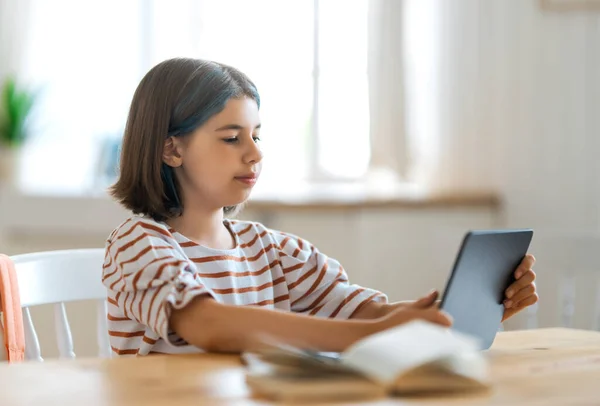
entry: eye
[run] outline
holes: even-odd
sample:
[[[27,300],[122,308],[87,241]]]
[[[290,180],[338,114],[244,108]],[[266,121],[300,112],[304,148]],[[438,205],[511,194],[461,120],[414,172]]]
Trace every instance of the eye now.
[[[260,137],[258,136],[254,136],[253,139],[255,143],[257,143],[261,141]]]
[[[233,137],[231,137],[223,139],[224,142],[232,144],[238,142],[238,140],[239,140],[237,136]]]

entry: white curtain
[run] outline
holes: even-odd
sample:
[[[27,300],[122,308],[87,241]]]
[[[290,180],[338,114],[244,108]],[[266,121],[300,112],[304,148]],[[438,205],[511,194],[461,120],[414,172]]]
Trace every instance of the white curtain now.
[[[426,187],[432,194],[487,192],[495,189],[497,182],[494,171],[494,139],[486,127],[492,105],[489,96],[494,84],[489,72],[483,72],[481,68],[482,58],[495,57],[491,52],[484,53],[490,45],[485,34],[490,31],[483,27],[481,8],[486,6],[479,0],[460,0],[449,2],[442,0],[405,0],[405,40],[408,144],[412,155],[411,179]]]
[[[7,75],[14,75],[18,76],[23,66],[26,48],[29,35],[30,0],[0,0],[0,83],[2,83]]]
[[[436,58],[437,63],[435,99],[437,113],[433,120],[438,120],[433,139],[434,148],[429,151],[430,156],[426,160],[428,167],[423,174],[427,185],[434,193],[491,191],[495,189],[494,168],[494,140],[487,120],[493,108],[490,102],[494,78],[482,67],[488,63],[482,60],[482,56],[493,56],[493,53],[486,52],[492,45],[484,34],[488,32],[482,25],[482,21],[487,15],[480,12],[483,6],[480,0],[462,0],[450,3],[440,0],[429,1],[431,17],[438,27],[437,37]]]
[[[406,177],[410,163],[410,156],[407,143],[404,111],[405,103],[404,84],[403,17],[404,1],[394,0],[369,0],[368,56],[369,99],[370,121],[370,139],[371,157],[369,167],[370,174],[378,176],[387,175],[396,180],[402,179]]]
[[[392,180],[418,183],[434,194],[493,190],[497,183],[494,170],[494,141],[484,125],[488,115],[486,93],[494,86],[482,75],[480,63],[487,39],[482,37],[480,0],[461,0],[454,2],[439,0],[370,0],[369,21],[369,85],[371,154],[370,173],[392,175]]]

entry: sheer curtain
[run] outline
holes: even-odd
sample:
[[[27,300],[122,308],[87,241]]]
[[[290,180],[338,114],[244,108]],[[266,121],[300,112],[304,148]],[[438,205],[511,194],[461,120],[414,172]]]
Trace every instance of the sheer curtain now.
[[[361,178],[368,169],[370,152],[369,135],[369,124],[371,120],[369,116],[368,43],[368,32],[370,23],[368,15],[371,0],[319,0],[318,5],[318,39],[315,72],[318,78],[317,116],[317,161],[322,179],[335,181]]]
[[[30,1],[0,0],[0,97],[3,97],[3,90],[6,79],[10,76],[22,86],[24,81],[21,73],[25,56],[23,51],[27,48],[30,26]],[[0,142],[0,189],[4,189],[6,182],[8,188],[12,188],[19,175],[19,154],[7,149]],[[0,120],[4,120],[5,115],[4,106],[4,99],[0,104]]]
[[[405,26],[403,18],[405,2],[394,0],[369,0],[368,58],[370,129],[370,143],[371,153],[369,165],[370,175],[380,178],[384,177],[395,182],[407,179],[411,161],[410,147],[408,142],[405,109],[406,104],[405,81]]]
[[[459,191],[468,192],[494,192],[497,188],[497,180],[495,171],[499,138],[493,137],[492,124],[497,77],[493,74],[498,71],[490,63],[494,57],[494,44],[489,36],[490,30],[486,23],[492,24],[494,20],[488,20],[485,11],[489,5],[477,0],[461,0],[450,4],[442,0],[433,1],[431,12],[441,28],[438,34],[439,76],[438,91],[439,125],[437,139],[438,148],[433,160],[431,176],[429,182],[432,189],[440,193]]]
[[[454,2],[439,0],[406,0],[405,18],[407,39],[407,65],[406,78],[407,82],[409,143],[412,147],[413,155],[412,176],[432,194],[492,192],[497,189],[497,158],[498,140],[493,137],[490,125],[493,118],[494,96],[499,90],[493,75],[494,69],[483,71],[482,66],[492,66],[493,50],[488,49],[494,45],[488,36],[490,29],[483,24],[494,22],[482,19],[482,9],[488,6],[479,0],[461,0]]]
[[[8,75],[16,74],[22,69],[24,61],[24,50],[26,49],[29,36],[31,4],[31,0],[0,0],[0,80],[4,81],[4,78]]]
[[[117,137],[122,133],[130,99],[143,70],[141,54],[142,50],[141,2],[112,0],[97,2],[83,2],[75,0],[30,0],[29,44],[25,49],[25,61],[20,73],[38,93],[32,140],[26,145],[21,165],[21,185],[27,193],[78,194],[93,187],[98,152],[107,138]]]
[[[486,45],[486,38],[480,38],[486,31],[481,28],[480,12],[481,2],[477,0],[462,0],[452,3],[442,0],[370,0],[369,59],[370,135],[371,150],[370,171],[376,178],[417,185],[418,189],[433,194],[479,191],[490,191],[496,184],[494,169],[494,142],[490,132],[485,130],[485,119],[491,116],[486,109],[485,91],[493,87],[481,73],[481,52]]]

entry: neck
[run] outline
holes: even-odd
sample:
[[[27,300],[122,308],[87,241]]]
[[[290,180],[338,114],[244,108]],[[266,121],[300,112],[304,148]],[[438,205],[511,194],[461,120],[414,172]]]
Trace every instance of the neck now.
[[[168,220],[167,224],[189,239],[201,245],[217,249],[230,249],[234,246],[233,238],[227,228],[223,223],[224,218],[222,209],[216,210],[205,210],[195,207],[190,207],[185,209],[181,216]]]

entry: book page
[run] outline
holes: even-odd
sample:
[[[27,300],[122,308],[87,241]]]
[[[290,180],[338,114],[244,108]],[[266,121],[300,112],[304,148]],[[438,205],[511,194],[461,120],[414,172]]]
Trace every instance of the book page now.
[[[440,326],[422,321],[414,321],[370,336],[358,342],[343,353],[341,363],[386,386],[393,386],[400,376],[418,367],[438,361],[437,367],[465,375],[471,378],[484,380],[487,373],[487,363],[480,352],[477,340]]]

